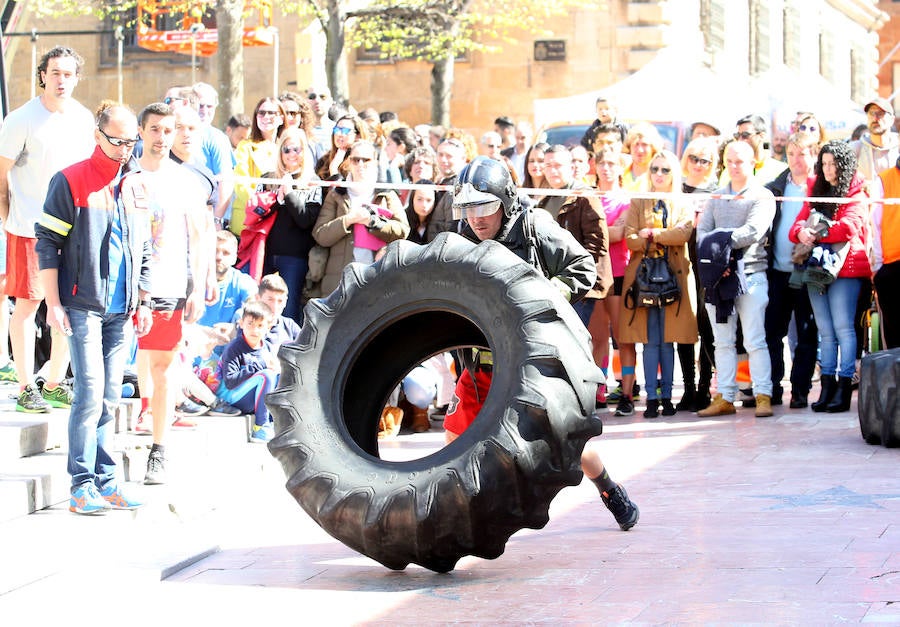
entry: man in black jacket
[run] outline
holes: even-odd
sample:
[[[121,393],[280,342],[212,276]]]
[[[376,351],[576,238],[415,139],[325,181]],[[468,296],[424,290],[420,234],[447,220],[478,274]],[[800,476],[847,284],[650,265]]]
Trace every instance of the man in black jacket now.
[[[792,134],[788,140],[786,151],[789,168],[765,186],[777,197],[788,197],[792,200],[777,201],[768,254],[769,265],[767,269],[769,300],[765,315],[765,333],[772,366],[772,405],[779,405],[783,402],[781,381],[785,373],[784,355],[784,341],[793,314],[797,331],[797,345],[794,351],[790,376],[791,386],[790,408],[808,407],[807,399],[815,366],[818,343],[818,334],[807,290],[791,288],[788,283],[793,267],[791,256],[794,244],[788,239],[788,233],[803,205],[803,200],[807,194],[807,178],[813,174],[818,148],[815,139],[805,134]]]
[[[453,216],[463,222],[462,235],[475,242],[495,240],[541,272],[571,304],[583,298],[596,282],[596,270],[593,257],[569,232],[561,227],[544,211],[533,212],[518,195],[505,164],[484,157],[476,157],[459,175],[453,198]],[[486,396],[492,372],[490,357],[479,354],[473,358],[474,365],[463,372],[458,382],[452,409],[445,418],[447,442],[453,441],[475,418]],[[585,447],[581,461],[583,471],[598,488],[603,502],[613,515],[622,530],[626,531],[638,523],[639,511],[623,487],[612,480],[595,449]],[[482,387],[482,394],[472,393],[477,386]]]
[[[119,105],[101,111],[94,137],[98,145],[91,157],[56,174],[51,180],[42,215],[35,228],[41,281],[45,292],[48,324],[68,337],[75,392],[68,423],[68,470],[72,478],[69,511],[82,514],[99,514],[108,509],[132,509],[141,505],[140,501],[125,494],[117,483],[112,445],[114,410],[119,401],[132,324],[132,315],[137,311],[137,335],[147,334],[151,324],[149,301],[150,228],[147,195],[131,154],[137,138],[137,122],[133,113]]]

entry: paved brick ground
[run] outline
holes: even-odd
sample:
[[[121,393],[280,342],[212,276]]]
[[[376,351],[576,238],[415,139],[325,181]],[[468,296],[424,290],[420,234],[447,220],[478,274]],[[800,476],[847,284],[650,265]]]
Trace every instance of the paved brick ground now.
[[[346,548],[319,529],[284,490],[281,469],[262,447],[248,445],[233,459],[206,459],[193,474],[187,464],[170,487],[143,489],[151,504],[137,515],[117,512],[98,520],[75,517],[61,507],[0,526],[0,546],[7,555],[11,545],[51,547],[34,553],[39,560],[52,561],[44,576],[0,596],[0,617],[39,617],[41,622],[78,616],[128,619],[128,623],[214,624],[231,625],[263,620],[271,624],[590,623],[775,623],[900,622],[900,450],[865,445],[859,434],[854,404],[851,412],[831,415],[777,407],[774,418],[754,419],[751,410],[739,410],[736,417],[702,420],[691,414],[650,421],[639,417],[606,419],[606,434],[588,445],[598,448],[615,478],[623,483],[642,510],[639,524],[629,532],[620,532],[589,481],[563,491],[554,502],[548,527],[514,534],[501,558],[490,561],[466,557],[450,574],[435,574],[417,567],[394,573]],[[438,428],[426,434],[402,436],[393,445],[401,456],[417,449],[424,454],[441,444]],[[212,546],[219,550],[159,582],[161,565]]]

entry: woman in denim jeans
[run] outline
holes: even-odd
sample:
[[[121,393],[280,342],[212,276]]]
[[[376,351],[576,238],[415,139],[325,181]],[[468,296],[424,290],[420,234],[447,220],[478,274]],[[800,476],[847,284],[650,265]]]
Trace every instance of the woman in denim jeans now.
[[[656,257],[666,255],[670,267],[678,282],[681,293],[681,301],[665,307],[639,307],[627,310],[628,298],[623,299],[623,309],[619,315],[619,341],[643,343],[643,365],[647,399],[646,418],[656,418],[659,414],[660,400],[657,393],[657,372],[660,372],[660,385],[662,412],[664,416],[675,415],[675,408],[671,403],[674,369],[674,342],[693,344],[697,341],[697,329],[692,284],[689,280],[691,270],[686,244],[693,229],[693,207],[674,198],[669,197],[660,199],[633,198],[625,220],[625,237],[631,256],[625,275],[623,294],[627,294],[634,281],[640,263],[645,255]],[[681,192],[681,167],[677,156],[668,151],[660,151],[650,159],[648,172],[650,192]]]
[[[811,304],[820,336],[821,393],[818,401],[811,406],[813,411],[842,412],[850,408],[857,343],[854,322],[857,301],[864,278],[872,276],[865,245],[867,224],[865,207],[857,201],[842,203],[812,201],[805,203],[790,231],[790,241],[811,245],[824,244],[849,246],[849,251],[835,281],[822,291],[812,285],[808,286]],[[815,167],[815,176],[809,183],[809,196],[813,198],[827,197],[863,199],[864,178],[857,172],[857,159],[851,147],[842,141],[830,141],[821,148]],[[824,235],[819,235],[805,226],[812,209],[819,212],[833,222]]]

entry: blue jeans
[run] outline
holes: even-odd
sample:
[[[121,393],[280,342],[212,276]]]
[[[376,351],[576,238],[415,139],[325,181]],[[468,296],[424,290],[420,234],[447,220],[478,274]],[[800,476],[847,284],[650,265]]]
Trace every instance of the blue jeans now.
[[[597,300],[592,298],[585,298],[580,301],[572,305],[579,317],[585,327],[587,327]]]
[[[706,307],[713,330],[718,387],[718,391],[726,401],[734,402],[738,388],[736,380],[737,368],[736,337],[738,315],[742,326],[744,346],[749,356],[749,364],[753,390],[754,394],[772,395],[771,364],[765,333],[765,313],[768,303],[768,282],[765,272],[754,272],[747,277],[748,292],[737,297],[735,302],[736,314],[730,315],[725,323],[717,323],[715,307],[707,303]]]
[[[820,336],[819,351],[821,374],[851,378],[854,374],[857,342],[854,321],[857,301],[863,280],[856,278],[837,278],[827,289],[824,294],[820,294],[816,288],[809,289],[810,301]],[[838,363],[838,352],[840,348],[840,363]]]
[[[275,390],[278,380],[278,375],[274,370],[264,369],[253,374],[247,379],[232,389],[227,388],[223,381],[216,395],[226,402],[238,408],[244,413],[253,413],[255,417],[255,424],[262,427],[272,421],[264,401],[267,394]]]
[[[658,372],[660,373],[661,381],[660,389],[662,398],[671,400],[674,371],[674,344],[670,342],[664,342],[665,308],[652,307],[647,309],[648,342],[644,344],[642,357],[647,399],[652,400],[657,399],[656,385]]]
[[[301,305],[303,288],[308,270],[308,260],[303,258],[284,255],[272,255],[271,264],[273,270],[278,272],[288,287],[288,300],[283,315],[302,325],[302,312]]]
[[[72,488],[93,481],[100,490],[115,482],[115,463],[111,449],[115,410],[120,401],[123,373],[133,326],[129,314],[103,314],[69,307],[67,311],[73,334],[68,337],[71,363],[74,376],[74,397],[68,423],[68,471],[72,478]]]

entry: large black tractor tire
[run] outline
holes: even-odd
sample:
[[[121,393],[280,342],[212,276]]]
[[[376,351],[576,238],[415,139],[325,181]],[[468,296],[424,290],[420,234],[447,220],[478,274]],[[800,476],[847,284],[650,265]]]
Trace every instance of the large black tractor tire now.
[[[455,234],[443,234],[426,247],[403,241],[390,244],[384,257],[374,265],[349,264],[338,287],[327,299],[309,301],[299,342],[281,347],[282,374],[278,388],[266,401],[275,419],[276,436],[268,446],[287,472],[287,489],[322,528],[348,546],[392,569],[402,570],[411,562],[438,572],[448,572],[466,554],[491,559],[501,556],[509,536],[522,528],[542,528],[548,521],[548,504],[563,487],[581,482],[580,455],[587,440],[601,433],[603,424],[592,413],[600,374],[588,350],[589,336],[572,308],[550,283],[501,245],[489,241],[477,246]],[[410,369],[431,355],[462,346],[487,346],[494,352],[493,380],[483,408],[472,425],[456,441],[419,460],[395,462],[379,459],[377,433],[381,411],[391,391]]]
[[[861,433],[864,440],[870,444],[882,444],[887,447],[900,447],[900,402],[898,402],[898,384],[900,384],[900,347],[866,355],[861,361],[860,382],[858,392],[858,410]]]

